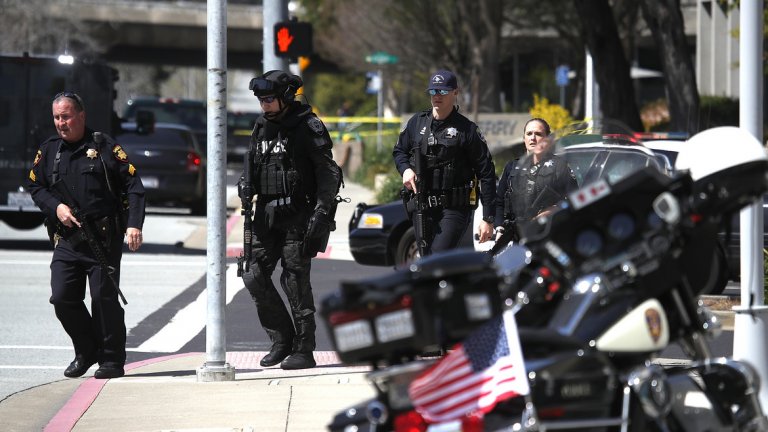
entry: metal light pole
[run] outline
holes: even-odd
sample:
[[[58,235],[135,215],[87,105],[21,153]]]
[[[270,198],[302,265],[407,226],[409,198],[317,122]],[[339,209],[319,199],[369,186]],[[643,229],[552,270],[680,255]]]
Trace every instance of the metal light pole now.
[[[206,350],[206,362],[197,372],[197,380],[203,382],[235,380],[235,369],[226,363],[225,307],[226,303],[225,221],[226,149],[226,98],[227,94],[226,43],[226,20],[227,0],[208,0],[207,5],[207,194],[207,266],[206,279],[207,301]]]
[[[286,0],[263,0],[263,72],[274,70],[288,71],[289,65],[287,59],[278,57],[274,51],[275,42],[274,37],[274,28],[275,24],[288,20],[288,9]]]
[[[764,304],[764,272],[762,254],[763,223],[762,198],[759,203],[755,203],[741,211],[740,217],[741,293],[741,305],[734,308],[735,314],[733,358],[745,360],[755,367],[761,378],[761,385],[759,398],[764,409],[768,408],[768,308]],[[762,123],[763,108],[763,0],[743,0],[740,5],[740,69],[739,73],[740,127],[754,136],[762,143],[763,131]]]

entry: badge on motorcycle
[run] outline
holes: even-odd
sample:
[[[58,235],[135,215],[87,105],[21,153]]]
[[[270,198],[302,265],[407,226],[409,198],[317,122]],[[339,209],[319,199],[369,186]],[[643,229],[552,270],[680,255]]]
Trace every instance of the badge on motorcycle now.
[[[453,137],[457,136],[458,132],[456,128],[455,127],[451,127],[447,129],[446,130],[446,137],[449,138],[453,138]]]
[[[324,131],[324,127],[321,121],[316,117],[313,116],[308,119],[307,124],[313,132],[314,132],[319,135],[322,135]]]
[[[86,156],[90,159],[94,159],[96,158],[98,154],[97,150],[90,148],[86,151]]]
[[[661,335],[662,331],[662,322],[660,314],[658,310],[650,308],[645,311],[646,324],[650,335],[654,342],[657,343]]]
[[[112,151],[115,158],[116,159],[121,162],[126,163],[128,162],[127,155],[120,145],[115,145]]]
[[[41,159],[42,155],[42,154],[41,150],[38,150],[35,157],[33,164],[33,166],[37,166]]]

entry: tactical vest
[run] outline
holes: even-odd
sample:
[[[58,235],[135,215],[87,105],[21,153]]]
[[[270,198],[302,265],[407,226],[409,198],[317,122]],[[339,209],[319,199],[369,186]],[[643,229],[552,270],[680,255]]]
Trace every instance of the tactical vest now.
[[[411,160],[411,165],[416,166],[415,151],[421,151],[424,167],[420,167],[424,189],[432,201],[442,207],[451,208],[473,207],[477,206],[477,183],[466,170],[466,161],[462,160],[462,134],[455,127],[451,126],[441,128],[435,133],[431,131],[432,117],[427,115],[423,121],[419,122],[418,129],[424,131],[420,142],[412,149]]]

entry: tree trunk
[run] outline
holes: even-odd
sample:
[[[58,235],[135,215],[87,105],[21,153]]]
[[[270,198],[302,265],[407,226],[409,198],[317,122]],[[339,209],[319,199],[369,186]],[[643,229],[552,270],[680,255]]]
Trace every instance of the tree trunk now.
[[[630,66],[625,56],[610,5],[607,0],[573,0],[584,32],[587,45],[593,58],[595,70],[595,76],[600,87],[600,109],[604,118],[609,119],[620,120],[634,130],[642,130],[642,125],[630,75]]]
[[[699,131],[699,106],[700,102],[693,65],[684,33],[684,24],[679,0],[644,0],[640,2],[644,18],[653,36],[662,61],[671,123],[670,131],[685,131],[692,135]]]

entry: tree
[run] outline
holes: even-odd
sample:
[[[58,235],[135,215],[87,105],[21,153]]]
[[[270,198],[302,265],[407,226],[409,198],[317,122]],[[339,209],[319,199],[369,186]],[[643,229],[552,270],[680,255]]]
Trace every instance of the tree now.
[[[395,70],[388,70],[391,77],[395,71],[401,82],[407,82],[416,70],[419,79],[413,81],[410,87],[423,91],[428,74],[436,68],[449,68],[459,75],[461,85],[475,98],[471,106],[477,111],[499,111],[499,77],[498,58],[503,0],[394,0],[387,2],[371,2],[363,0],[323,0],[304,3],[308,19],[323,31],[315,31],[315,48],[322,56],[332,60],[341,66],[362,72],[372,67],[364,62],[365,56],[377,51],[384,51],[399,57],[400,61]],[[399,99],[390,95],[389,104],[398,108]]]
[[[683,20],[679,0],[642,0],[640,3],[644,18],[653,36],[662,61],[669,105],[670,119],[670,128],[674,131],[685,131],[692,135],[699,131],[698,117],[700,102],[694,69],[685,38]]]
[[[642,130],[642,124],[630,75],[630,66],[623,49],[612,10],[607,0],[573,0],[581,22],[586,42],[594,62],[595,76],[600,88],[599,100],[603,117],[621,121],[634,130]]]

